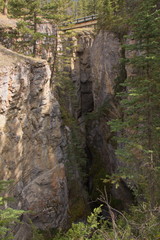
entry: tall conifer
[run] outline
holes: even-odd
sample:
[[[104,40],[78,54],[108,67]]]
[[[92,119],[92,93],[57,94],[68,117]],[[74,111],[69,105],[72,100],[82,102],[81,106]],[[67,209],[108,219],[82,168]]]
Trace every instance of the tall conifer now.
[[[119,157],[124,164],[123,170],[125,169],[127,176],[132,177],[138,197],[149,202],[152,208],[160,201],[159,189],[160,185],[159,179],[160,175],[160,151],[159,147],[160,141],[160,72],[159,64],[160,58],[160,11],[158,8],[158,0],[143,0],[140,3],[133,17],[130,22],[130,26],[132,27],[132,33],[128,36],[129,42],[125,47],[128,52],[130,57],[127,60],[127,64],[131,67],[132,72],[123,85],[127,88],[127,93],[121,93],[122,101],[121,100],[122,114],[122,120],[111,121],[112,129],[119,132],[118,140],[119,146],[117,153]]]

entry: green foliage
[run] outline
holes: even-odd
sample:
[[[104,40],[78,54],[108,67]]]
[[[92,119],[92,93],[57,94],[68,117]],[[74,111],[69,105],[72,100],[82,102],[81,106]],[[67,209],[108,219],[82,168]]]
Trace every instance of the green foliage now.
[[[11,231],[10,231],[13,226],[14,226],[17,221],[18,223],[18,217],[24,213],[24,211],[20,210],[13,209],[8,207],[7,208],[3,205],[7,203],[8,200],[9,199],[2,196],[0,198],[0,207],[1,205],[0,214],[0,239],[3,240],[8,240],[13,239],[13,237]],[[3,181],[1,179],[0,184],[0,192],[4,191],[9,184],[11,182]]]
[[[127,20],[128,18],[127,13],[126,0],[99,0],[97,5],[98,13],[98,23],[99,29],[105,29],[113,31],[118,34],[119,34],[123,35],[126,31],[127,33]]]
[[[144,239],[151,240],[156,239],[158,240],[160,236],[160,223],[159,219],[160,215],[159,209],[155,207],[152,212],[147,210],[151,207],[146,203],[143,203],[138,206],[139,207],[135,206],[131,207],[130,212],[129,214],[126,214],[126,219],[127,217],[130,226],[130,230],[132,234],[134,237],[133,239]],[[125,222],[122,219],[118,221],[122,226],[123,227],[125,226]]]
[[[14,50],[35,57],[38,55],[41,55],[41,48],[48,48],[48,41],[45,40],[54,38],[54,39],[58,36],[49,35],[49,36],[45,33],[42,34],[40,24],[44,23],[45,25],[46,21],[55,25],[62,25],[63,21],[68,21],[72,18],[68,12],[68,9],[71,3],[71,0],[59,0],[57,1],[53,0],[49,1],[45,0],[44,1],[38,0],[11,0],[9,3],[9,10],[10,16],[19,19],[16,31],[14,35],[10,36],[15,45]],[[50,46],[51,51],[53,51],[53,55],[55,55],[53,48],[53,46]],[[53,44],[53,40],[49,41]]]
[[[72,224],[71,230],[70,228],[66,234],[62,234],[60,233],[53,239],[56,240],[86,240],[91,239],[91,235],[92,237],[92,239],[96,240],[101,239],[97,237],[103,236],[99,234],[101,233],[97,233],[97,230],[100,225],[100,221],[98,221],[98,217],[101,212],[101,207],[94,209],[94,211],[87,219],[87,223],[80,222],[77,224]],[[105,238],[101,238],[102,240]]]
[[[34,223],[31,223],[32,231],[32,239],[30,240],[44,240],[44,237],[42,233],[40,233],[40,231],[32,224]]]
[[[95,0],[80,0],[76,1],[73,1],[73,6],[74,18],[78,18],[87,16],[96,14],[97,10],[97,1]]]
[[[107,183],[108,185],[108,183],[116,186],[114,187],[117,188],[118,188],[121,180],[124,179],[126,179],[126,176],[125,175],[121,175],[116,173],[117,174],[113,174],[110,176],[111,175],[106,175],[105,179],[103,179],[103,183]]]
[[[125,214],[118,212],[120,216],[115,219],[113,210],[109,205],[111,215],[109,220],[104,220],[101,215],[102,209],[102,205],[94,210],[92,214],[87,218],[87,223],[81,222],[76,224],[72,224],[72,227],[65,233],[59,233],[55,236],[54,240],[90,240],[88,239],[97,240],[140,240],[144,239],[149,240],[158,240],[160,235],[160,224],[159,220],[160,214],[156,208],[154,212],[148,212],[148,205],[144,204],[138,207],[136,206],[131,207],[129,214]]]
[[[0,0],[0,12],[2,12],[3,8],[3,0]]]
[[[22,53],[25,52],[25,48],[27,47],[27,48],[26,52],[30,52],[29,49],[32,49],[32,56],[36,57],[37,53],[37,40],[41,38],[41,34],[38,33],[37,26],[41,21],[40,17],[39,17],[41,13],[40,1],[38,0],[33,0],[35,1],[29,0],[12,0],[10,3],[10,13],[13,17],[21,19],[17,25],[17,34],[19,35],[14,37],[18,38],[17,45],[19,45],[19,49],[22,49]]]
[[[159,3],[155,0],[150,1],[147,0],[140,2],[130,22],[132,28],[132,32],[128,38],[133,40],[127,41],[130,43],[123,46],[128,51],[130,51],[130,56],[127,60],[126,63],[132,68],[133,74],[124,81],[123,85],[128,91],[120,93],[122,113],[121,118],[113,120],[109,123],[113,131],[117,133],[117,141],[118,145],[117,154],[123,164],[119,171],[123,173],[134,182],[134,191],[138,200],[144,200],[150,204],[151,208],[159,204],[160,198],[159,190],[160,184],[159,179],[160,173],[159,169],[160,159],[159,160],[160,153],[159,146],[160,134],[159,130],[160,120],[159,110],[160,102],[160,82],[159,80],[160,72],[158,64],[160,57],[160,40],[159,42],[160,31],[159,27],[160,23],[160,12],[157,5]]]

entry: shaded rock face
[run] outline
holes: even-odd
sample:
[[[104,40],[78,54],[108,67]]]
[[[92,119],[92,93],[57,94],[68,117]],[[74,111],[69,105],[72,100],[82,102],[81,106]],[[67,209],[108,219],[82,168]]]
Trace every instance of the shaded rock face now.
[[[75,42],[76,44],[75,54],[73,58],[72,75],[72,79],[76,86],[79,106],[78,112],[77,110],[78,115],[77,117],[79,118],[89,112],[93,111],[94,106],[92,90],[91,66],[91,47],[93,43],[93,37],[91,32],[83,32],[77,37]]]
[[[92,200],[99,196],[95,193],[99,187],[103,185],[100,179],[105,178],[106,174],[110,174],[115,173],[119,163],[115,153],[116,146],[112,139],[113,134],[111,133],[110,128],[107,122],[114,118],[119,116],[119,110],[117,104],[114,99],[116,80],[121,74],[120,57],[121,59],[121,44],[119,39],[113,33],[100,31],[97,36],[93,37],[93,35],[85,32],[79,35],[77,40],[78,44],[75,52],[76,56],[73,69],[73,80],[77,89],[79,104],[78,117],[82,131],[83,131],[86,137],[86,146],[88,157],[88,173],[89,177],[88,182],[88,189]],[[114,188],[109,190],[115,200],[119,200],[119,204],[123,208],[132,202],[132,195],[123,182],[118,191]]]
[[[112,106],[112,110],[116,115],[118,111],[112,100],[113,100],[114,92],[115,78],[117,78],[119,74],[119,61],[121,56],[120,53],[120,43],[114,34],[106,32],[101,32],[94,38],[90,32],[84,32],[77,37],[77,46],[75,54],[76,54],[75,58],[74,65],[72,72],[72,79],[75,83],[77,91],[77,95],[79,103],[78,117],[80,121],[84,118],[86,114],[91,113],[91,119],[87,122],[90,124],[82,125],[85,129],[87,141],[87,144],[95,148],[99,155],[105,165],[109,168],[107,172],[114,172],[117,165],[113,147],[111,143],[109,142],[111,135],[109,128],[106,122],[110,119],[112,114],[110,113],[109,106],[107,106],[107,102],[111,102]],[[102,113],[98,113],[101,108]]]
[[[110,129],[106,122],[110,120],[118,114],[118,110],[114,102],[114,92],[115,80],[120,74],[119,70],[120,68],[120,56],[121,58],[120,49],[120,44],[119,40],[113,33],[105,32],[100,32],[96,38],[92,47],[91,52],[91,70],[92,86],[92,90],[94,102],[94,111],[98,113],[98,117],[89,124],[87,128],[89,132],[88,139],[89,145],[95,148],[102,161],[105,165],[106,169],[108,173],[113,173],[116,169],[118,163],[114,153],[115,149],[111,141],[112,133],[111,135]]]
[[[63,130],[61,122],[61,116],[58,103],[51,90],[50,83],[50,70],[46,62],[41,60],[37,61],[22,56],[0,47],[0,138],[0,174],[2,179],[13,179],[14,182],[10,189],[10,193],[12,193],[16,200],[14,205],[20,209],[32,210],[31,219],[40,229],[55,228],[59,226],[63,227],[67,217],[68,198],[64,164],[65,160],[65,154],[66,140],[63,134]]]
[[[116,144],[112,139],[113,135],[110,130],[110,128],[107,124],[107,122],[113,119],[118,118],[121,114],[119,107],[115,99],[116,90],[118,86],[118,79],[124,80],[127,75],[125,68],[123,70],[120,59],[125,56],[121,48],[121,42],[119,38],[114,34],[110,32],[105,32],[101,31],[95,39],[94,43],[91,50],[91,69],[92,83],[93,88],[92,88],[94,103],[94,111],[98,113],[97,120],[94,120],[87,125],[87,129],[88,133],[87,141],[93,152],[92,158],[94,162],[98,160],[94,157],[95,152],[102,161],[102,165],[106,170],[107,174],[111,174],[116,172],[118,166],[121,164],[117,158],[115,154]],[[127,208],[133,201],[133,197],[131,192],[124,181],[121,181],[119,188],[111,187],[110,192],[113,197],[113,201],[118,203],[113,203],[115,208]]]

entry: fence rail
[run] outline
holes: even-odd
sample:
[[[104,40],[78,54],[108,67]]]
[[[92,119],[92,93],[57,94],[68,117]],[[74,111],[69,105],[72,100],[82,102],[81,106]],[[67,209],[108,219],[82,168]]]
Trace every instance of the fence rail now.
[[[77,19],[72,22],[74,24],[78,24],[84,22],[95,20],[97,19],[97,15],[89,15],[91,16],[87,16],[80,18]]]
[[[86,16],[81,18],[76,19],[72,22],[63,23],[63,26],[67,26],[71,24],[78,24],[87,22],[95,20],[97,20],[97,14],[95,15]]]

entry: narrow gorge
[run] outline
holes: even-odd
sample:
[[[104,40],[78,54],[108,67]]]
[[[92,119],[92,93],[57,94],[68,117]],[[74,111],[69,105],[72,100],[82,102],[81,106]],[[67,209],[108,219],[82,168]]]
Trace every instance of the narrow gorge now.
[[[131,121],[125,124],[125,116],[135,116],[127,101],[133,96],[142,96],[134,92],[125,100],[125,94],[133,89],[124,83],[127,78],[132,79],[137,73],[132,64],[126,64],[128,60],[137,54],[124,45],[133,44],[133,39],[125,38],[123,33],[105,28],[98,29],[98,25],[74,29],[66,30],[66,25],[56,25],[46,19],[36,25],[38,34],[31,41],[31,32],[20,36],[16,27],[17,20],[0,15],[0,158],[0,179],[10,183],[8,189],[3,192],[3,198],[11,197],[15,200],[5,202],[5,208],[11,208],[24,211],[15,226],[10,228],[15,240],[37,240],[54,239],[58,230],[66,232],[73,223],[84,223],[93,210],[103,203],[102,212],[98,217],[107,220],[108,228],[115,222],[118,215],[123,216],[122,211],[128,211],[129,207],[142,199],[148,201],[142,196],[138,197],[138,184],[126,175],[122,175],[118,170],[122,167],[130,168],[130,156],[126,152],[121,153],[128,157],[129,161],[124,164],[118,156],[116,151],[125,149],[128,136],[133,136],[139,127],[143,127],[141,121],[137,128],[128,127]],[[142,155],[139,140],[131,146],[131,152],[138,160]],[[121,119],[124,129],[116,125],[116,131],[112,131],[112,125],[115,119]],[[152,118],[146,110],[149,121],[146,132],[150,133]],[[145,154],[151,153],[150,160],[153,156],[151,150],[144,150]],[[106,207],[103,201],[102,194],[106,194]],[[149,105],[152,100],[146,92],[145,99],[149,99]],[[148,181],[141,178],[142,184]],[[91,233],[87,239],[92,239],[92,231]],[[153,167],[150,162],[146,167]],[[69,238],[79,240],[85,238]],[[127,238],[113,238],[115,240]],[[93,233],[98,227],[92,229]],[[124,101],[124,107],[120,104]]]
[[[68,138],[72,129],[63,122],[59,104],[54,93],[54,83],[50,83],[51,73],[49,66],[45,60],[38,60],[27,57],[8,50],[1,46],[1,74],[0,78],[1,102],[1,163],[1,178],[6,180],[13,179],[13,183],[10,189],[10,194],[14,195],[15,201],[13,205],[21,209],[34,211],[31,215],[32,222],[39,228],[43,230],[47,230],[53,228],[64,227],[70,217],[76,221],[84,217],[89,210],[92,204],[86,202],[95,201],[99,194],[97,189],[102,187],[102,179],[107,174],[115,173],[118,162],[115,156],[114,150],[114,146],[111,141],[111,133],[106,123],[113,115],[118,114],[118,110],[113,100],[114,90],[115,84],[114,79],[119,76],[120,43],[114,34],[107,32],[101,32],[95,37],[92,31],[83,31],[77,34],[73,54],[71,68],[70,67],[71,76],[70,80],[73,84],[75,89],[78,106],[74,115],[68,107],[68,111],[75,118],[78,130],[77,136],[80,132],[82,142],[80,143],[81,151],[84,151],[85,159],[85,170],[86,178],[85,183],[80,183],[79,188],[75,189],[74,183],[67,184],[66,174],[73,180],[68,179],[69,182],[81,181],[79,173],[71,175],[66,173],[67,169],[65,165],[74,164],[67,156],[67,144],[71,144]],[[131,201],[131,197],[129,192],[122,184],[120,191],[110,190],[116,201],[120,201],[124,204]],[[20,239],[19,235],[25,227],[22,224],[16,239]],[[68,98],[66,91],[64,98]],[[76,166],[78,171],[79,162]],[[77,157],[75,153],[74,158]]]

